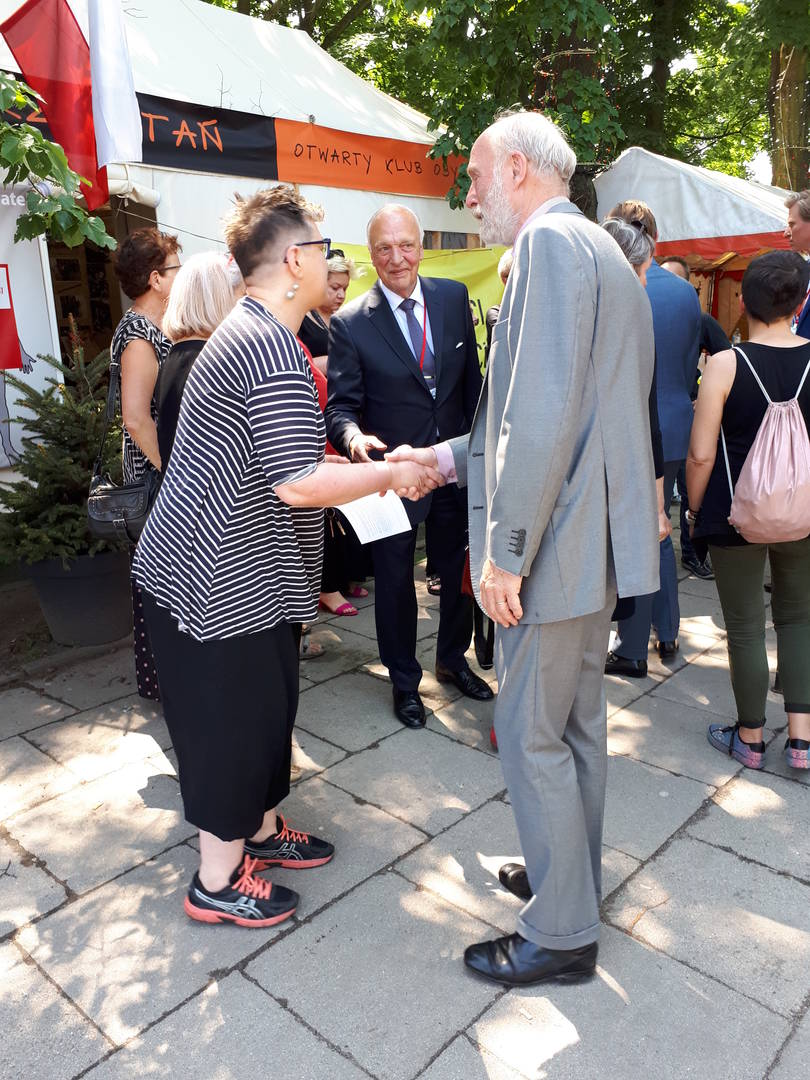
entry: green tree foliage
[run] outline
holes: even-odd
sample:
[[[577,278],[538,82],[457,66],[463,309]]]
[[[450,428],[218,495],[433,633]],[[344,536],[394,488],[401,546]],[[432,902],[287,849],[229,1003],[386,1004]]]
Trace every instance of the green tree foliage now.
[[[47,379],[44,391],[33,388],[28,381],[5,373],[7,385],[15,391],[28,414],[18,422],[25,425],[26,434],[22,437],[23,451],[14,468],[24,479],[0,486],[0,505],[8,512],[0,512],[0,561],[9,564],[19,561],[31,563],[50,558],[60,558],[66,563],[77,556],[109,549],[111,545],[91,537],[87,527],[87,494],[103,428],[109,369],[109,354],[106,350],[87,363],[79,343],[74,343],[68,363],[62,363],[51,357],[40,357],[54,369],[55,375]],[[121,481],[121,428],[115,423],[105,445],[104,468],[117,483]]]
[[[29,124],[12,124],[0,116],[0,173],[5,173],[4,184],[30,183],[32,187],[26,198],[26,212],[18,217],[14,241],[46,235],[73,248],[88,239],[100,246],[114,248],[115,240],[107,234],[101,218],[87,213],[77,202],[81,178],[69,167],[65,153],[59,145],[44,138],[41,132]],[[41,98],[23,82],[0,70],[0,115],[10,110],[36,108]]]

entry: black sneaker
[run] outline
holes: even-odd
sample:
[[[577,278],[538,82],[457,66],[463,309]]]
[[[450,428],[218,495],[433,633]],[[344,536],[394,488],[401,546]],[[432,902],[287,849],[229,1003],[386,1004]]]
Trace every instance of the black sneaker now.
[[[207,923],[232,922],[240,926],[255,928],[265,927],[277,924],[293,915],[299,900],[298,894],[291,890],[254,876],[254,871],[259,868],[256,860],[246,856],[231,876],[231,886],[213,894],[203,887],[198,874],[194,875],[184,902],[184,909],[190,918]]]
[[[263,870],[271,866],[280,866],[286,868],[308,868],[320,866],[329,862],[334,854],[334,846],[326,841],[302,832],[290,829],[282,815],[278,814],[276,822],[282,826],[277,832],[263,841],[259,842],[249,840],[245,842],[245,851],[255,862],[256,870]]]
[[[681,564],[694,576],[703,580],[714,580],[715,574],[707,557],[706,562],[702,562],[695,556],[686,556],[681,558]]]

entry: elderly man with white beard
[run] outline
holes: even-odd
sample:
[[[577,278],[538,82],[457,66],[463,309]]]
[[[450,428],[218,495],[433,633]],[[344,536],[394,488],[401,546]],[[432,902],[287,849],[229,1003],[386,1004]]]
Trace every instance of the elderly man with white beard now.
[[[497,740],[525,862],[501,867],[501,884],[525,900],[515,934],[469,946],[464,961],[476,973],[509,985],[531,984],[554,978],[577,979],[593,975],[598,951],[602,832],[607,758],[603,663],[615,597],[643,594],[658,589],[658,530],[648,408],[654,356],[651,311],[643,289],[613,238],[583,216],[567,195],[576,160],[562,133],[540,113],[506,113],[476,140],[470,155],[467,205],[480,221],[482,241],[514,246],[513,265],[493,335],[485,384],[470,434],[426,449],[398,448],[392,455],[438,465],[444,476],[468,487],[471,570],[477,601],[496,624],[495,661],[500,690],[494,715]]]

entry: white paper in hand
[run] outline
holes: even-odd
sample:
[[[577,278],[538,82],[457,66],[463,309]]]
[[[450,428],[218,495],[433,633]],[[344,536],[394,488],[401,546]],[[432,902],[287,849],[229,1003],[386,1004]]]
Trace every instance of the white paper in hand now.
[[[388,490],[382,498],[379,494],[372,494],[338,506],[349,521],[362,545],[410,530],[411,526],[402,501],[393,490]]]

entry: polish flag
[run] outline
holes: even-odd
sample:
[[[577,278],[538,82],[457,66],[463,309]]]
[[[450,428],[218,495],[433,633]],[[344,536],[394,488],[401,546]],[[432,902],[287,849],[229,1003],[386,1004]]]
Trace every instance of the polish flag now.
[[[64,148],[71,168],[90,182],[80,187],[91,212],[106,202],[109,196],[105,165],[111,162],[141,160],[141,130],[139,110],[136,134],[132,114],[137,107],[119,0],[90,0],[91,50],[66,0],[28,0],[0,26],[2,33],[26,81],[44,100],[42,108],[55,141]],[[117,141],[113,120],[120,108],[122,139]],[[98,79],[98,86],[93,86],[92,74]]]

